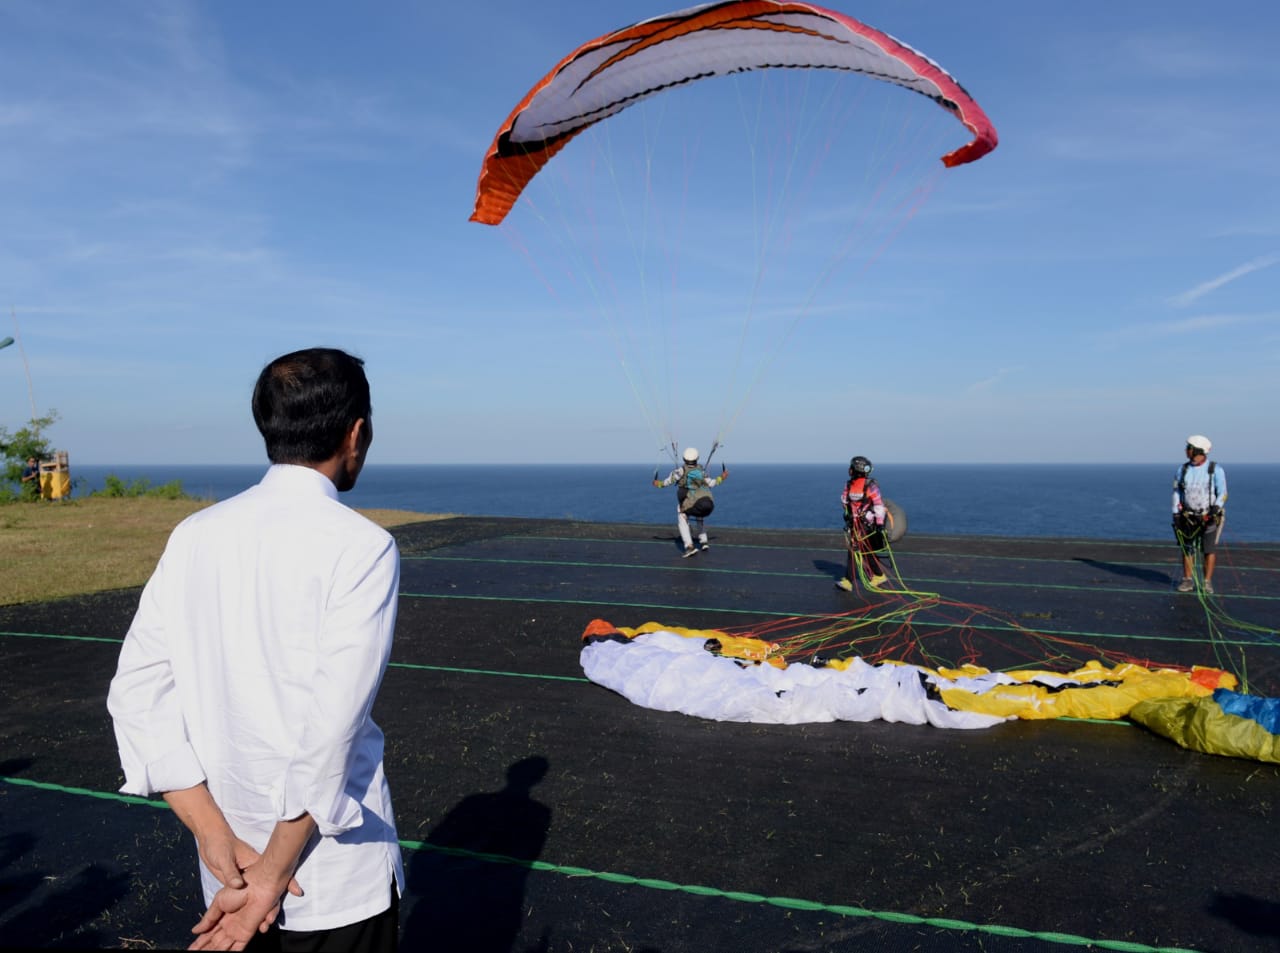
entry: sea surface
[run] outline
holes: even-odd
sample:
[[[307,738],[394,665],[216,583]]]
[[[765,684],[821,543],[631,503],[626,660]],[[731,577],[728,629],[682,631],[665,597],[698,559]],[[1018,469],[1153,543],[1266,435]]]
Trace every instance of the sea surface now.
[[[1166,464],[883,464],[874,470],[884,495],[905,510],[910,534],[1099,538],[1144,540],[1170,538],[1171,497],[1178,461]],[[633,523],[674,523],[676,490],[652,488],[653,465],[369,465],[344,501],[353,507],[397,509],[421,512]],[[716,509],[710,525],[787,529],[838,529],[842,526],[839,496],[846,478],[847,463],[828,464],[735,464],[728,482],[715,490]],[[143,479],[156,486],[178,480],[189,495],[221,501],[259,481],[266,465],[77,465],[72,461],[73,497],[102,489],[109,474],[128,482]],[[1222,464],[1229,490],[1224,541],[1280,542],[1280,464]]]

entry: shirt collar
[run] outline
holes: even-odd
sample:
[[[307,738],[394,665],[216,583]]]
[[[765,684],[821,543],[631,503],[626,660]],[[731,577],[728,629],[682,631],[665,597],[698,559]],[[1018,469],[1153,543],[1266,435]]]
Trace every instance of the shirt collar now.
[[[259,484],[270,489],[286,489],[292,492],[305,492],[320,493],[334,500],[338,500],[338,490],[332,481],[316,469],[302,465],[284,464],[274,464],[268,470]]]

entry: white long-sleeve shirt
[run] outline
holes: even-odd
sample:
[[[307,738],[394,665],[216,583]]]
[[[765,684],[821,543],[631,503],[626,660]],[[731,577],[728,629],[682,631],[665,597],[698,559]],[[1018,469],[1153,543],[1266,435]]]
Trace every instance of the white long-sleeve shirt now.
[[[389,657],[395,623],[399,552],[389,533],[339,502],[333,482],[311,467],[276,465],[253,488],[191,516],[174,530],[127,633],[108,698],[126,781],[121,792],[146,796],[205,783],[237,835],[261,851],[276,823],[310,813],[320,834],[305,853],[296,874],[305,896],[286,895],[279,925],[292,930],[324,930],[360,921],[388,909],[390,878],[402,888],[403,870],[388,787],[383,770],[383,735],[369,715]],[[207,903],[221,885],[201,863],[202,883]]]

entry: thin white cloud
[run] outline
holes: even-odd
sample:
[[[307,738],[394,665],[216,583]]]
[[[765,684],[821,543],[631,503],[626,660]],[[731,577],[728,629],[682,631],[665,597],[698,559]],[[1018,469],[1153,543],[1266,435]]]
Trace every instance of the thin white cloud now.
[[[1137,341],[1150,341],[1174,338],[1222,330],[1227,328],[1280,322],[1280,312],[1241,314],[1224,313],[1200,315],[1183,319],[1158,322],[1150,322],[1112,329],[1098,336],[1099,343],[1106,345],[1116,345]]]
[[[989,393],[993,390],[1004,380],[1020,369],[1016,367],[1003,367],[987,378],[971,383],[965,388],[965,392],[970,395],[977,395]]]
[[[1270,149],[1275,137],[1272,128],[1258,123],[1256,111],[1247,103],[1230,102],[1221,89],[1183,86],[1165,91],[1163,101],[1141,91],[1119,92],[1113,90],[1079,98],[1064,117],[1040,137],[1036,147],[1050,159],[1095,165],[1139,162],[1167,167],[1194,161],[1197,169],[1214,168],[1254,170],[1271,166]],[[1223,149],[1222,143],[1233,143],[1235,148]]]
[[[1212,233],[1209,237],[1216,238],[1220,237],[1225,238],[1243,237],[1250,238],[1268,238],[1280,236],[1280,222],[1269,220],[1245,222],[1223,227]]]
[[[1274,153],[1275,125],[1259,122],[1257,108],[1246,91],[1253,86],[1265,87],[1273,71],[1264,28],[1244,37],[1225,28],[1190,30],[1174,27],[1129,31],[1090,21],[1084,34],[1069,33],[1056,37],[1049,46],[1063,74],[1077,80],[1052,115],[1052,123],[1037,137],[1032,129],[1018,130],[1026,148],[1040,151],[1051,158],[1094,165],[1137,162],[1167,168],[1190,162],[1198,174],[1206,169],[1239,169],[1257,173],[1269,169]],[[1078,68],[1080,49],[1091,49],[1087,73]]]
[[[1169,299],[1169,303],[1176,307],[1184,307],[1193,303],[1202,297],[1234,281],[1253,273],[1280,263],[1280,252],[1255,259],[1210,280],[1202,283]]]
[[[246,162],[252,130],[243,117],[245,96],[230,77],[217,31],[189,5],[177,2],[122,11],[116,6],[99,16],[89,9],[74,17],[50,16],[46,22],[29,22],[26,37],[0,67],[8,101],[0,118],[0,132],[7,128],[30,166],[27,175],[53,168],[68,176],[94,162],[116,161],[125,167],[153,154],[156,168],[174,162],[175,152],[186,169],[193,164],[189,150],[236,166]],[[78,49],[91,46],[96,55],[77,55]]]
[[[1203,33],[1173,32],[1158,34],[1145,32],[1125,37],[1119,45],[1121,54],[1116,61],[1123,63],[1126,70],[1133,70],[1142,75],[1178,79],[1213,76],[1239,78],[1242,74],[1259,73],[1272,69],[1264,57],[1253,55],[1242,49],[1240,42],[1207,42]]]

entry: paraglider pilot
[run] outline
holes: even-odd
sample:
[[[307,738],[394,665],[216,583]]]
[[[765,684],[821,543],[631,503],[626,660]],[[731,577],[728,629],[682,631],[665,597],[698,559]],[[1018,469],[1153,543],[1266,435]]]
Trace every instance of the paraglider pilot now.
[[[887,581],[887,577],[883,574],[877,552],[885,547],[885,532],[886,509],[877,483],[870,475],[874,466],[868,458],[860,455],[852,458],[849,467],[849,478],[841,495],[848,555],[846,576],[836,583],[837,588],[851,592],[854,587],[853,580],[859,577],[867,589],[877,589]]]
[[[652,485],[659,488],[676,484],[678,502],[677,523],[686,558],[710,548],[704,524],[705,518],[710,515],[715,505],[710,490],[727,479],[727,469],[723,467],[719,477],[710,477],[703,466],[699,464],[699,450],[690,446],[683,451],[683,465],[676,468],[663,480],[658,480],[656,472]],[[690,525],[691,519],[695,525],[698,543],[695,547]]]
[[[1187,461],[1180,466],[1175,479],[1172,502],[1173,510],[1173,528],[1182,553],[1183,577],[1176,588],[1182,593],[1195,590],[1194,561],[1197,549],[1203,554],[1203,576],[1204,592],[1214,594],[1212,579],[1216,561],[1216,546],[1225,522],[1223,507],[1228,496],[1224,470],[1206,457],[1213,446],[1207,437],[1197,434],[1188,437],[1185,450]]]

